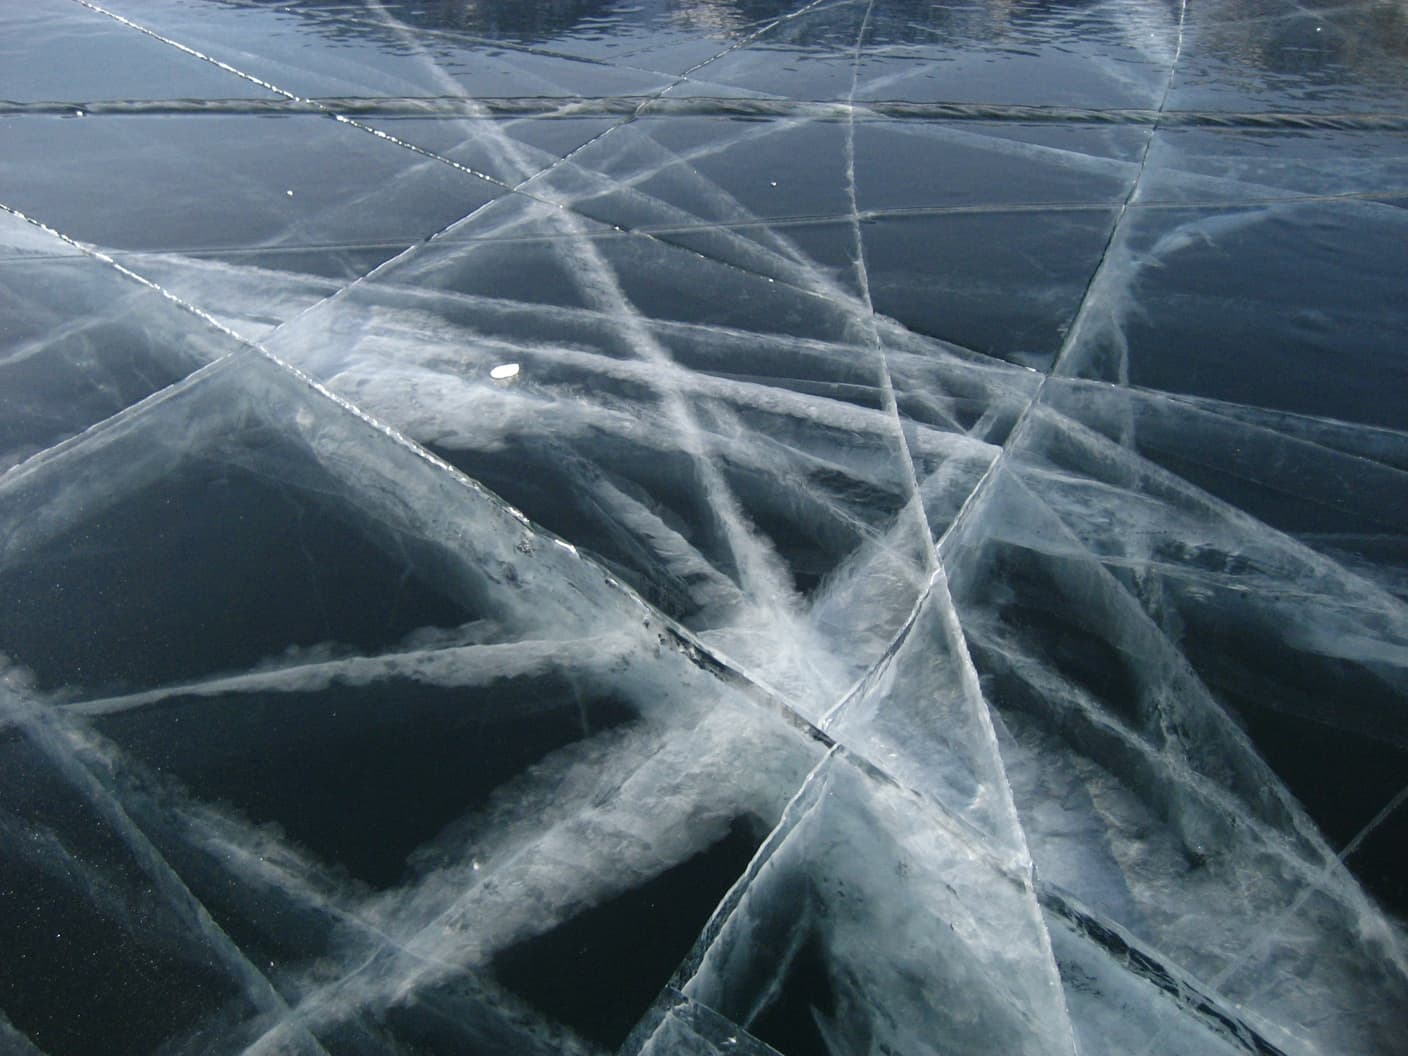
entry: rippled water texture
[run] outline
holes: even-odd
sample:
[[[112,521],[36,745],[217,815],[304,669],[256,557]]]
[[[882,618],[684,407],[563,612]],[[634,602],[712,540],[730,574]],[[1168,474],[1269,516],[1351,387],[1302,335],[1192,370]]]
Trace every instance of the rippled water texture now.
[[[1400,1054],[1408,1034],[1408,295],[1408,8],[1399,0],[1308,6],[1284,0],[967,0],[325,0],[0,0],[0,1052],[25,1056],[585,1056]]]

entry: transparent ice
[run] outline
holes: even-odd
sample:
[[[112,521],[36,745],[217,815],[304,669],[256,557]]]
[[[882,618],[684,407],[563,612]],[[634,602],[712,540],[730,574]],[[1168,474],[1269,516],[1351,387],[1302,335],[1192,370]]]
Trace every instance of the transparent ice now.
[[[1408,359],[1408,12],[1392,0],[1313,7],[1277,0],[1009,3],[998,0],[690,0],[418,3],[411,0],[35,0],[0,7],[0,956],[0,1053],[846,1056],[945,1054],[1397,1054],[1408,1037]]]

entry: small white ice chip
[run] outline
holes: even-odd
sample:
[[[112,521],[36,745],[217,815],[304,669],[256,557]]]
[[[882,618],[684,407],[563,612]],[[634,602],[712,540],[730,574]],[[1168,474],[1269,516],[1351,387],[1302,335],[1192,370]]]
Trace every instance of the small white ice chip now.
[[[516,377],[520,371],[520,365],[517,363],[507,363],[495,366],[490,371],[490,377],[495,380],[507,380]]]

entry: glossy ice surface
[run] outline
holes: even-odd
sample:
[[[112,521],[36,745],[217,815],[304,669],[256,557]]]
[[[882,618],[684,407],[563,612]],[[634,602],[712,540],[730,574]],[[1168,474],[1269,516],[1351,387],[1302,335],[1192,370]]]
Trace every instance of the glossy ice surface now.
[[[925,1054],[1400,1054],[1408,1034],[1408,290],[1408,9],[1402,2],[890,0],[0,0],[0,1052],[23,1054],[921,1056]]]

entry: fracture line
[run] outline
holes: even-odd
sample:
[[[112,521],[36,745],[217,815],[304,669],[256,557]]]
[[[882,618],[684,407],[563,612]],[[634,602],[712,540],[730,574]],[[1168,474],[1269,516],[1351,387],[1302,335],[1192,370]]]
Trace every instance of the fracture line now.
[[[1002,449],[964,501],[958,512],[937,542],[936,553],[941,554],[944,542],[956,533],[978,505],[992,483],[1004,469],[1009,452],[1025,435],[1032,410],[1040,400],[1050,376],[1046,374],[1026,404]],[[1104,250],[1088,282],[1076,312],[1077,322],[1087,308],[1093,288],[1107,261],[1110,248],[1142,180],[1157,126],[1157,120],[1150,131],[1134,177],[1109,234]],[[1182,0],[1179,17],[1177,44],[1159,109],[1162,114],[1169,97],[1182,46],[1187,0]],[[901,635],[912,629],[933,585],[932,579],[929,587],[918,599]],[[1055,363],[1060,362],[1074,342],[1077,326],[1073,323]],[[898,648],[901,639],[897,638],[891,648]]]
[[[786,590],[762,543],[747,523],[740,506],[709,448],[706,434],[678,385],[670,384],[656,388],[666,411],[681,430],[684,450],[696,467],[700,482],[729,547],[742,586],[757,599],[784,597]],[[674,367],[674,359],[651,331],[640,311],[629,301],[616,272],[587,233],[581,216],[557,203],[547,202],[551,209],[546,218],[563,230],[568,237],[562,244],[572,274],[586,300],[600,309],[635,356],[659,366]],[[492,144],[511,167],[526,174],[525,183],[538,176],[524,158],[522,149],[492,124],[488,128]],[[368,5],[378,12],[414,46],[414,38],[375,0],[368,0]]]
[[[652,100],[661,98],[674,88],[685,82],[693,72],[739,48],[746,46],[776,26],[802,14],[827,0],[812,0],[800,10],[770,23],[683,72],[675,81],[652,96],[645,97],[623,120],[612,125],[565,155],[537,171],[523,170],[523,178],[513,187],[424,149],[394,138],[376,129],[341,115],[332,110],[326,111],[346,123],[429,157],[434,157],[506,189],[565,213],[575,212],[571,207],[555,200],[538,197],[527,190],[528,185],[546,176],[617,129],[635,120]],[[402,262],[435,237],[465,225],[491,205],[491,201],[448,225],[434,235],[409,246],[401,253],[385,262],[327,299],[332,300],[342,296],[346,291]],[[364,0],[366,7],[377,12],[385,24],[397,29],[407,43],[424,54],[425,49],[405,27],[385,10],[378,0]],[[477,100],[466,97],[457,82],[445,75],[453,96],[469,109],[471,115],[481,119],[487,116]],[[501,129],[490,127],[501,148],[507,148],[510,154],[521,154],[509,145]],[[294,318],[309,314],[319,307],[315,304]],[[273,89],[280,94],[292,96],[281,89]],[[189,50],[173,41],[167,41],[174,46]],[[443,74],[432,61],[430,67]],[[91,0],[74,0],[87,5]],[[237,73],[233,68],[216,63]]]
[[[477,495],[504,506],[508,513],[531,529],[540,532],[526,517],[444,460],[334,392],[259,344],[251,342],[153,281],[117,263],[110,256],[0,202],[1,209],[92,258],[110,266],[125,277],[157,293],[239,343],[243,349],[261,357],[311,390],[422,460],[444,472]],[[614,586],[644,612],[672,630],[682,645],[718,668],[762,693],[775,708],[808,727],[812,725],[801,708],[766,682],[701,640],[639,596],[634,590],[613,580]],[[230,357],[225,356],[110,418],[108,422],[140,412],[152,402],[177,389],[189,386]],[[621,321],[622,311],[597,308],[604,318]],[[573,213],[555,214],[570,222],[580,222]],[[669,388],[682,401],[683,393],[676,384]],[[739,519],[736,524],[751,537],[751,530]],[[643,327],[644,323],[631,307],[632,319]],[[593,254],[600,267],[606,267],[605,261]],[[38,452],[26,465],[48,453]],[[66,441],[55,447],[63,447],[73,441]],[[674,366],[672,358],[666,365]]]
[[[0,116],[219,115],[255,115],[306,112],[307,106],[358,117],[467,117],[484,113],[493,117],[545,119],[622,116],[719,116],[795,118],[818,122],[877,121],[1084,126],[1148,126],[1267,131],[1354,131],[1387,132],[1408,130],[1408,115],[1391,112],[1308,113],[1159,111],[1152,109],[1089,109],[1005,104],[871,100],[853,103],[778,97],[694,96],[669,98],[659,93],[648,95],[605,96],[537,95],[477,97],[478,111],[461,96],[321,96],[304,99],[285,94],[276,99],[198,98],[0,100]]]
[[[0,202],[0,211],[10,215],[32,226],[83,254],[112,268],[125,277],[158,294],[184,311],[196,317],[217,331],[246,347],[257,348],[254,344],[199,307],[181,298],[164,287],[122,264],[112,256],[96,247],[73,238],[28,215],[16,208]]]
[[[1047,374],[1019,415],[1019,419],[1006,443],[970,493],[934,549],[940,571],[942,567],[941,549],[943,541],[948,539],[976,506],[978,501],[1003,469],[1009,452],[1020,440],[1031,417],[1031,411],[1040,400],[1051,374]],[[1088,283],[1076,313],[1078,319],[1088,306],[1093,288],[1107,261],[1110,248],[1139,186],[1147,164],[1157,126],[1157,121],[1151,129],[1135,175],[1120,211],[1113,224],[1104,250]],[[1159,109],[1162,113],[1170,94],[1182,47],[1187,0],[1181,0],[1177,43]],[[924,593],[917,602],[910,621],[901,633],[912,633],[922,606],[932,597],[937,584],[937,573]],[[1041,934],[1045,943],[1045,952],[1053,972],[1057,970],[1048,932],[1042,922]],[[959,639],[967,672],[977,678],[959,625]],[[1064,1032],[1070,1051],[1077,1051],[1074,1030],[1068,1013]],[[1065,346],[1057,358],[1058,363],[1072,343],[1077,328],[1073,323]],[[991,727],[990,706],[979,690],[980,698]],[[957,622],[951,597],[946,597],[948,613]],[[1014,802],[1009,782],[1006,791],[1009,804]],[[995,736],[992,742],[993,751],[997,751]],[[1001,767],[1001,757],[999,752],[997,761]],[[852,177],[851,188],[854,194],[854,182]],[[945,578],[944,593],[948,594]],[[878,664],[871,671],[879,671]],[[1066,1007],[1063,993],[1062,1006]],[[1018,832],[1022,831],[1019,821]],[[1025,846],[1025,833],[1022,840]]]
[[[574,206],[535,194],[528,187],[621,127],[639,117],[650,103],[686,81],[691,73],[747,45],[783,23],[802,16],[827,0],[813,0],[798,10],[776,20],[685,71],[675,82],[645,100],[628,116],[541,170],[532,171],[530,165],[519,168],[525,177],[513,185],[346,116],[318,100],[305,98],[141,25],[88,0],[72,1],[262,88],[311,113],[319,113],[426,158],[441,162],[511,194],[518,194],[556,210],[576,213]],[[350,290],[400,264],[431,241],[461,227],[501,199],[500,195],[424,239],[418,240],[322,300],[316,302],[278,324],[264,339],[273,341],[276,334],[291,323],[319,309],[322,304],[339,299]],[[822,293],[746,269],[732,261],[713,258],[697,250],[679,246],[645,232],[638,233],[699,257],[771,281],[780,281],[809,295],[836,297],[834,290]],[[460,95],[465,106],[477,107],[476,101]],[[404,37],[413,45],[418,42],[401,26]],[[497,139],[506,140],[501,130],[493,129]],[[627,233],[620,225],[610,225],[616,232]],[[854,107],[847,107],[847,114],[854,118]],[[479,117],[485,116],[481,110],[471,110]],[[452,79],[447,87],[459,87]],[[368,0],[368,6],[372,8],[376,0]]]
[[[1293,917],[1297,915],[1309,899],[1324,890],[1324,886],[1334,871],[1343,867],[1344,863],[1385,821],[1408,801],[1408,785],[1404,785],[1385,805],[1322,870],[1317,879],[1307,884],[1296,898],[1270,923],[1256,932],[1261,938],[1210,980],[1209,986],[1216,991],[1229,979],[1255,958],[1261,956]],[[1162,1025],[1139,1055],[1147,1056],[1168,1030],[1167,1025]],[[1272,983],[1268,982],[1238,1003],[1239,1005],[1263,993]],[[1402,975],[1405,967],[1400,960],[1394,958],[1393,963]]]
[[[142,869],[173,908],[190,921],[231,973],[243,983],[247,998],[264,1013],[280,1017],[290,1014],[289,1006],[267,978],[210,915],[179,874],[126,811],[109,786],[90,769],[48,710],[19,696],[0,685],[0,708],[7,712],[35,745],[84,799],[114,829]],[[328,1056],[322,1045],[308,1032],[302,1037],[315,1051]]]
[[[1024,441],[1029,430],[1033,410],[1040,402],[1050,379],[1068,356],[1080,337],[1080,324],[1089,308],[1098,281],[1104,273],[1111,250],[1145,174],[1154,139],[1159,127],[1157,120],[1151,127],[1133,180],[1112,226],[1101,255],[1087,283],[1064,341],[1049,372],[1044,374],[1038,387],[1021,412],[1002,450],[968,497],[939,541],[940,551],[947,539],[954,535],[967,520],[993,482],[1005,469],[1010,452]],[[1183,46],[1188,0],[1180,0],[1176,45],[1158,112],[1162,113],[1170,96]]]
[[[909,487],[916,529],[921,533],[928,572],[932,573],[937,566],[932,527],[929,522],[898,404],[887,354],[877,328],[868,275],[858,200],[854,113],[862,51],[873,13],[875,0],[868,0],[852,56],[852,72],[848,103],[849,117],[846,125],[845,150],[847,191],[851,212],[850,222],[856,256],[856,273],[866,314],[862,324],[866,332],[867,343],[876,357],[881,391],[885,410],[892,420],[901,462],[901,472]]]
[[[275,94],[313,113],[322,113],[340,122],[431,160],[439,161],[507,192],[519,194],[564,214],[573,212],[573,208],[556,200],[539,197],[527,189],[528,185],[565,163],[577,153],[638,116],[642,107],[564,157],[537,171],[525,163],[522,154],[497,127],[491,129],[500,147],[517,165],[524,177],[514,186],[489,175],[350,118],[312,99],[308,99],[154,31],[88,0],[72,0],[82,6]],[[328,297],[309,306],[276,327],[264,339],[271,341],[287,325],[317,310],[322,304],[339,298],[352,288],[402,262],[432,239],[461,226],[495,203],[495,198],[426,238],[417,241]],[[815,0],[798,11],[775,21],[747,37],[735,42],[716,55],[697,64],[656,95],[661,96],[685,81],[693,71],[753,41],[779,24],[801,15],[825,0]],[[381,8],[379,12],[415,47],[416,39]],[[577,223],[568,226],[569,237],[576,239],[588,237]],[[461,95],[466,105],[473,107],[476,102]],[[368,6],[378,10],[377,0],[368,0]],[[450,89],[459,87],[446,75]],[[738,268],[733,262],[719,261],[729,267]],[[703,254],[690,250],[694,255],[709,259]]]

